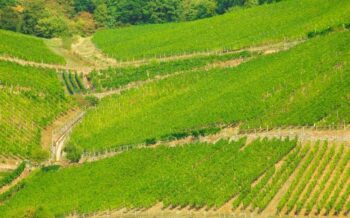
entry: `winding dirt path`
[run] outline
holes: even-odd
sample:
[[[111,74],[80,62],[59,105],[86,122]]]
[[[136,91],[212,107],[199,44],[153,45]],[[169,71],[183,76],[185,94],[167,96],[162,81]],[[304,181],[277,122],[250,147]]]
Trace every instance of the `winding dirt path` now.
[[[53,136],[53,141],[51,149],[51,161],[56,162],[60,162],[62,159],[63,151],[65,143],[69,137],[69,136],[73,129],[83,118],[86,112],[87,111],[76,111],[76,113],[68,120],[66,120],[64,124],[57,130],[56,130],[54,135]]]

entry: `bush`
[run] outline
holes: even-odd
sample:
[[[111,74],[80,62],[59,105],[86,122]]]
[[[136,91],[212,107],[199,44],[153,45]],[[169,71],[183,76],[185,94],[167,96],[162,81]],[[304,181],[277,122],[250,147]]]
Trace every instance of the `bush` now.
[[[43,167],[41,170],[44,172],[56,171],[61,167],[58,165],[51,165],[49,166]]]
[[[97,97],[93,96],[86,96],[85,99],[88,103],[88,106],[97,106],[99,102],[99,99]]]
[[[146,139],[145,143],[147,144],[145,145],[152,145],[156,144],[156,138],[149,138],[151,139]]]
[[[41,149],[37,149],[32,152],[32,156],[33,160],[38,161],[36,162],[41,162],[47,159],[48,159],[49,155],[49,152]]]
[[[79,162],[79,161],[81,158],[83,151],[81,147],[74,145],[71,144],[67,146],[64,150],[67,154],[66,158],[72,162]]]
[[[307,36],[308,38],[312,38],[318,36],[322,36],[327,34],[333,31],[334,29],[331,27],[329,27],[320,31],[316,30],[308,33]]]

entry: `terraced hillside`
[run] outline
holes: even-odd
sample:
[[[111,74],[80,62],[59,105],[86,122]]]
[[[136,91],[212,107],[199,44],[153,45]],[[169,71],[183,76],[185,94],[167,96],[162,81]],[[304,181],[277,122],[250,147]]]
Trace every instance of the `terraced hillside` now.
[[[26,158],[46,158],[40,144],[42,130],[60,114],[68,109],[72,103],[65,95],[64,90],[55,71],[30,67],[26,67],[11,63],[0,61],[0,100],[1,108],[0,125],[1,129],[0,134],[0,152],[3,156],[12,154]]]
[[[285,0],[278,3],[253,7],[237,8],[224,15],[192,22],[122,27],[112,30],[101,30],[91,37],[74,36],[70,39],[54,39],[50,41],[0,30],[0,217],[18,218],[91,217],[95,218],[114,217],[230,217],[235,216],[268,217],[317,216],[342,218],[350,215],[350,13],[350,2],[346,0]],[[84,19],[91,19],[89,14],[81,13],[81,25],[85,25]],[[95,10],[103,14],[104,7]],[[53,54],[51,49],[64,57]]]
[[[350,16],[348,12],[350,9],[350,2],[347,0],[338,0],[336,3],[331,0],[286,0],[275,4],[271,4],[247,9],[245,8],[237,9],[232,12],[222,16],[192,22],[164,24],[160,25],[147,25],[132,27],[109,30],[103,30],[99,31],[94,35],[93,40],[97,47],[110,56],[120,60],[148,57],[178,55],[186,53],[201,52],[209,50],[225,50],[234,49],[267,43],[303,38],[314,32],[322,31],[328,28],[346,23],[350,23]]]
[[[113,96],[103,99],[97,108],[89,110],[84,120],[73,132],[70,143],[90,151],[114,147],[125,144],[143,143],[147,140],[167,138],[170,134],[188,133],[194,130],[225,123],[230,124],[240,124],[242,129],[290,126],[319,126],[348,123],[350,118],[348,113],[349,105],[348,94],[350,90],[349,77],[349,40],[350,33],[346,31],[315,38],[287,51],[260,57],[231,69],[217,69],[206,71],[200,70],[183,74],[152,83],[131,91],[126,92],[119,96]]]
[[[44,39],[39,38],[18,33],[10,32],[11,31],[0,30],[0,55],[3,55],[30,61],[50,63],[59,64],[64,64],[65,62],[64,58],[59,56],[54,53],[48,48],[44,42]]]

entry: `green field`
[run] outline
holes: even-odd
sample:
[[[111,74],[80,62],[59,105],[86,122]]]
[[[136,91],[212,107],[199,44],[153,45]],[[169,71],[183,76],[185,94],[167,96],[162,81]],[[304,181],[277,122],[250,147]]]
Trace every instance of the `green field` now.
[[[162,62],[159,62],[155,60],[145,65],[139,66],[135,66],[114,68],[110,68],[106,70],[98,71],[93,71],[89,76],[90,80],[97,91],[112,89],[121,87],[130,83],[138,81],[143,81],[154,78],[157,76],[162,76],[196,69],[197,68],[203,68],[208,67],[215,63],[220,63],[236,59],[243,58],[247,58],[253,56],[253,54],[248,52],[241,52],[237,53],[218,55],[212,55],[200,57],[196,57],[182,60],[178,60]]]
[[[64,90],[55,71],[23,66],[7,62],[0,62],[0,103],[1,107],[0,126],[0,153],[17,155],[28,158],[36,158],[42,155],[40,144],[41,133],[43,128],[53,121],[59,114],[67,110],[72,103],[65,95]]]
[[[192,22],[180,23],[175,23],[156,25],[146,25],[115,29],[100,30],[94,35],[93,40],[96,45],[109,56],[122,60],[134,58],[151,57],[163,55],[172,55],[210,50],[235,49],[250,46],[285,40],[292,40],[306,37],[309,32],[323,30],[331,26],[335,26],[350,22],[350,2],[347,0],[340,0],[335,3],[333,0],[286,0],[277,4],[270,4],[257,7],[247,8],[237,8],[230,13],[212,18]]]
[[[48,48],[44,42],[44,39],[18,33],[10,32],[11,31],[0,30],[0,55],[6,55],[11,57],[15,57],[20,59],[37,62],[51,63],[60,64],[65,64],[64,58],[59,56],[55,54]]]
[[[162,146],[154,149],[147,149],[133,150],[112,158],[79,166],[49,171],[39,170],[25,181],[24,187],[7,200],[0,208],[0,217],[17,217],[24,212],[41,208],[54,215],[63,215],[75,211],[79,213],[103,210],[110,208],[135,207],[150,207],[160,201],[166,206],[183,206],[202,207],[206,205],[210,207],[219,207],[229,200],[236,194],[245,189],[249,188],[254,181],[271,168],[296,146],[296,140],[257,140],[244,147],[245,139],[233,142],[221,141],[214,145],[208,144],[193,144],[171,148]]]
[[[97,108],[89,110],[83,122],[74,129],[70,143],[90,151],[95,150],[100,150],[125,144],[141,143],[148,139],[161,137],[173,133],[187,131],[205,126],[221,123],[241,123],[241,128],[248,128],[292,126],[319,126],[348,123],[350,119],[349,113],[350,107],[348,94],[350,90],[349,65],[350,32],[346,31],[315,38],[287,51],[271,55],[259,57],[235,68],[190,72],[146,85],[138,89],[127,91],[123,95],[108,97],[102,100]]]

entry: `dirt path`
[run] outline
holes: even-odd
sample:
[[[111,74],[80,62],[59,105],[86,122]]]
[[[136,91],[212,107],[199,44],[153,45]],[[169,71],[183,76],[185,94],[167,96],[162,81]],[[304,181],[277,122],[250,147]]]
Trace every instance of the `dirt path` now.
[[[54,162],[60,162],[62,158],[62,155],[65,143],[69,137],[70,134],[73,129],[83,118],[86,112],[78,110],[79,111],[75,111],[75,113],[70,115],[70,119],[64,120],[64,121],[58,129],[56,129],[54,133],[52,138],[51,157],[51,161]]]
[[[55,119],[52,124],[44,128],[41,137],[41,146],[46,150],[50,150],[51,147],[53,142],[56,141],[57,141],[58,137],[56,132],[61,128],[70,120],[74,119],[75,115],[82,111],[78,108],[73,108],[68,111]]]
[[[64,57],[64,58],[66,62],[66,66],[69,67],[75,68],[80,67],[80,68],[91,67],[91,64],[87,62],[78,55],[75,54],[67,44],[65,47],[63,40],[59,38],[54,38],[52,39],[46,39],[45,42],[48,48],[55,53],[60,56]],[[73,42],[77,39],[73,38],[75,39],[71,39],[73,44]]]
[[[115,66],[117,65],[117,61],[115,59],[109,58],[105,55],[99,50],[96,47],[93,43],[91,39],[91,37],[84,38],[80,36],[76,42],[72,44],[72,48],[71,49],[73,54],[80,57],[83,60],[88,63],[95,68],[107,68],[110,66]]]

